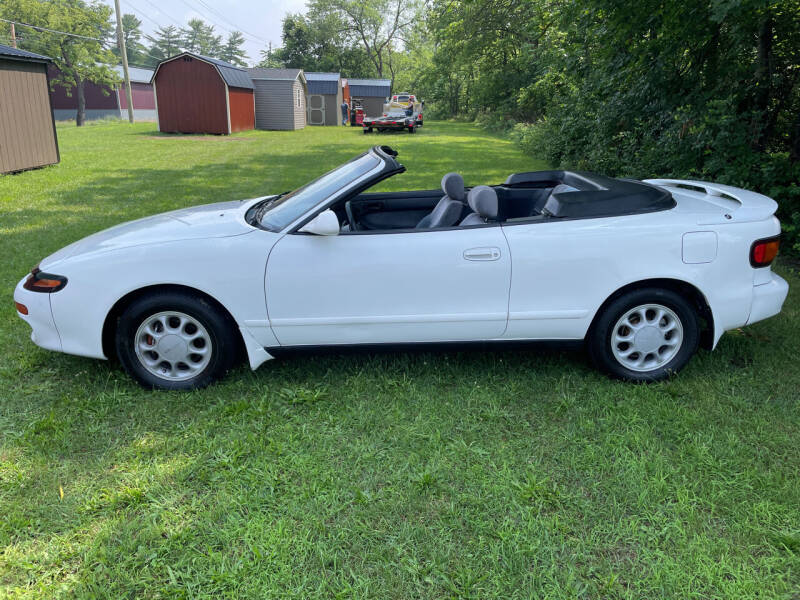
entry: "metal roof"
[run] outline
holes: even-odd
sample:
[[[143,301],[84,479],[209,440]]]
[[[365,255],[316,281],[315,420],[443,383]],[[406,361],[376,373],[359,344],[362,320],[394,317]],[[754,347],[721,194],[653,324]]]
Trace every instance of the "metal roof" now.
[[[305,74],[308,85],[308,94],[334,95],[338,94],[340,73],[329,73],[307,72]]]
[[[220,75],[229,87],[235,87],[253,90],[254,88],[252,81],[246,70],[224,61],[218,59],[189,52],[184,52],[160,62],[153,73],[150,83],[153,81],[161,64],[172,61],[185,56],[190,56],[211,64],[215,66]]]
[[[150,69],[135,67],[128,67],[129,75],[131,82],[150,84],[154,71]],[[123,69],[121,65],[112,67],[119,77],[123,79]]]
[[[295,80],[303,72],[299,69],[264,68],[263,68],[248,68],[247,71],[252,79]]]
[[[391,94],[391,80],[385,79],[348,79],[351,97],[389,97]]]
[[[322,81],[338,81],[340,77],[340,73],[336,72],[305,72],[306,78],[309,81],[313,81],[317,80]]]
[[[53,60],[46,56],[37,54],[23,50],[0,44],[0,57],[15,60],[35,62],[50,62]]]

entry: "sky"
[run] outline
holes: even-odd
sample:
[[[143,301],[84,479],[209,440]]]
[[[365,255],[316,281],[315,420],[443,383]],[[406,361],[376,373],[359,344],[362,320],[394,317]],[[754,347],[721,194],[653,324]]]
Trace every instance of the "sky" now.
[[[233,30],[241,31],[245,37],[244,49],[248,56],[248,63],[252,64],[260,60],[260,52],[270,40],[275,48],[281,46],[281,26],[283,18],[287,13],[305,12],[305,0],[120,0],[122,13],[134,13],[142,22],[142,29],[147,34],[151,34],[160,26],[174,25],[178,27],[184,27],[190,18],[199,18],[215,27],[216,33],[226,38],[229,32]],[[113,8],[115,0],[102,0]]]

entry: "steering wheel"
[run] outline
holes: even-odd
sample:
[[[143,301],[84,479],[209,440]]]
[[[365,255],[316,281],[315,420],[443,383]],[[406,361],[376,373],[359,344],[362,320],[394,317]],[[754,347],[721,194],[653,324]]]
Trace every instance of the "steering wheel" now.
[[[345,204],[345,210],[350,228],[351,231],[356,231],[361,229],[360,225],[356,221],[354,217],[351,205],[351,201],[348,200]]]

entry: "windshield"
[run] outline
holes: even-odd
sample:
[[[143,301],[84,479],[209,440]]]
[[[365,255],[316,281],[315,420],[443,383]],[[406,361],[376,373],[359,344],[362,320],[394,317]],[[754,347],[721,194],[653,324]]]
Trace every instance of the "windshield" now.
[[[392,110],[387,113],[387,116],[392,117],[401,117],[406,115],[405,111],[401,110]]]
[[[367,153],[357,157],[298,189],[267,203],[259,216],[261,226],[273,231],[280,231],[312,208],[356,179],[366,174],[380,164],[380,160],[372,154]]]

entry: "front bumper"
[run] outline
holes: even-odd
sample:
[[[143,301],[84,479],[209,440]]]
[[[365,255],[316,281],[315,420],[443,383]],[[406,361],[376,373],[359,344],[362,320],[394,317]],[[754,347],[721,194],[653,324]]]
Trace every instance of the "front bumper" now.
[[[771,273],[771,278],[765,283],[753,287],[753,300],[750,313],[747,324],[751,324],[778,314],[781,310],[784,302],[788,294],[788,283],[782,278],[776,274]]]
[[[32,330],[31,339],[36,345],[49,350],[62,352],[62,343],[54,321],[50,301],[50,294],[30,291],[23,288],[27,275],[17,285],[14,292],[14,301],[26,306],[28,310],[27,316],[17,312],[18,316],[30,325]]]

